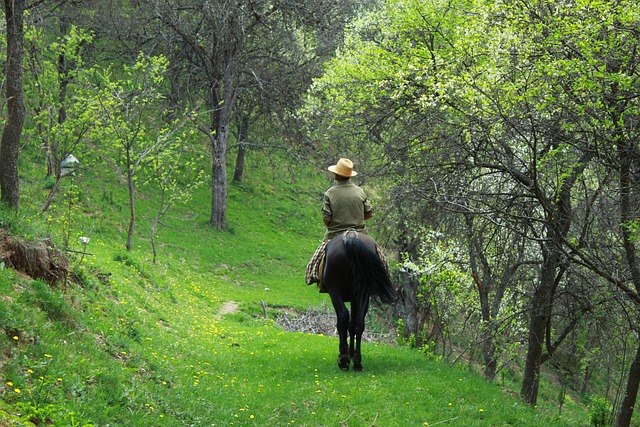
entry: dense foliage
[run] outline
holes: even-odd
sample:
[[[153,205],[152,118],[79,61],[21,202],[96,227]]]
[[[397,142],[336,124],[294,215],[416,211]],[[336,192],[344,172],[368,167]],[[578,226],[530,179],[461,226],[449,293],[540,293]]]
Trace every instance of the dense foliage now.
[[[455,289],[450,285],[432,286],[441,265],[452,262],[468,274],[467,294],[444,305],[456,319],[467,318],[462,350],[479,345],[487,378],[512,365],[514,358],[525,358],[521,396],[535,405],[543,366],[550,364],[563,382],[588,392],[593,372],[626,369],[626,391],[606,390],[607,398],[616,403],[618,425],[628,425],[637,394],[640,357],[637,335],[640,284],[638,246],[640,148],[637,131],[639,81],[637,48],[640,22],[636,2],[552,2],[388,1],[385,8],[360,17],[347,33],[345,46],[316,83],[304,113],[316,123],[317,134],[329,138],[350,136],[348,150],[359,150],[362,162],[392,182],[388,207],[400,233],[389,231],[407,257],[401,276],[406,297],[404,329],[419,345],[432,346],[440,339],[443,350],[452,339],[442,332],[445,318],[436,299],[442,288]],[[439,247],[454,248],[446,258],[438,258]],[[470,298],[477,299],[474,314],[466,309]],[[427,228],[427,234],[414,233],[417,224]]]
[[[137,247],[134,238],[149,242],[155,263],[164,234],[159,231],[171,211],[208,185],[209,212],[186,212],[187,217],[204,215],[215,229],[237,232],[228,221],[230,154],[236,154],[233,182],[246,180],[245,157],[252,151],[272,163],[310,164],[322,170],[339,156],[354,159],[364,186],[376,202],[375,236],[398,257],[394,277],[403,298],[392,315],[401,327],[399,342],[439,357],[477,367],[490,380],[518,378],[521,399],[535,406],[545,382],[560,384],[559,407],[572,392],[599,409],[593,424],[630,425],[640,383],[640,246],[640,146],[638,142],[640,12],[635,1],[556,1],[412,0],[317,2],[218,0],[145,0],[134,2],[4,0],[2,52],[6,58],[1,115],[0,197],[14,214],[35,215],[70,253],[84,253],[77,240],[95,232],[126,231],[123,245],[128,254]],[[71,175],[59,165],[72,154],[82,166]],[[20,181],[44,180],[45,191],[19,187]],[[97,189],[85,186],[84,176],[104,176]],[[102,222],[105,209],[118,217],[117,225]],[[288,221],[281,213],[267,220],[276,227]],[[39,285],[32,290],[38,300],[49,298]],[[282,178],[298,168],[275,168]],[[125,185],[126,193],[114,191],[113,185]]]

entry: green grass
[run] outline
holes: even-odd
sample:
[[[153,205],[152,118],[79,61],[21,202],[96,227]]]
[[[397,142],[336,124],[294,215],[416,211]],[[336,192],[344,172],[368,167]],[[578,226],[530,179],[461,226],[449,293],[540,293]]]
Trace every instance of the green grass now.
[[[0,325],[5,333],[0,336],[0,425],[111,426],[434,426],[550,426],[587,425],[583,407],[573,403],[574,418],[554,417],[553,403],[541,403],[541,408],[527,407],[513,394],[469,371],[410,349],[370,343],[363,344],[364,373],[342,372],[337,367],[337,339],[330,337],[283,331],[273,320],[276,312],[285,308],[304,309],[330,303],[327,296],[304,284],[304,267],[323,234],[318,203],[327,181],[312,170],[300,169],[291,177],[254,158],[252,173],[244,184],[232,184],[229,189],[229,231],[214,231],[208,224],[208,189],[201,189],[187,206],[174,209],[158,233],[158,262],[152,264],[147,222],[153,214],[152,196],[138,197],[138,225],[133,252],[125,252],[127,214],[125,189],[113,182],[109,197],[102,197],[102,190],[91,190],[97,179],[87,176],[80,185],[85,205],[77,212],[70,235],[90,235],[89,255],[72,259],[79,280],[62,289],[20,277],[9,268],[0,269]],[[36,235],[44,230],[57,235],[56,219],[47,220],[27,201],[18,217],[2,214],[12,228],[25,235]],[[227,301],[237,301],[241,311],[220,316],[219,309]],[[37,179],[23,191],[36,201],[43,194]],[[63,203],[60,199],[53,215],[61,215]]]

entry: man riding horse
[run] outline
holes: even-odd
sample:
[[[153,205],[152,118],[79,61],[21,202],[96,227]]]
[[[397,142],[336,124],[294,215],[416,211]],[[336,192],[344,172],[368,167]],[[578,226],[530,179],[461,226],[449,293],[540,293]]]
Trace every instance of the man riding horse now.
[[[336,165],[329,166],[328,171],[333,172],[336,183],[324,193],[322,212],[324,222],[327,228],[322,243],[319,245],[306,268],[306,284],[318,283],[321,292],[326,292],[321,282],[322,273],[320,270],[324,256],[327,243],[334,237],[353,229],[359,233],[368,234],[364,222],[373,216],[373,210],[363,189],[352,182],[351,177],[356,176],[357,172],[353,170],[353,164],[351,160],[344,158],[340,158]],[[381,250],[377,248],[378,253],[386,267],[386,263]]]
[[[339,341],[338,367],[347,371],[352,361],[354,370],[362,371],[361,339],[365,328],[365,317],[368,311],[370,298],[375,298],[384,303],[390,303],[396,300],[396,292],[390,279],[386,262],[375,241],[369,237],[365,229],[365,221],[373,216],[373,211],[364,191],[359,187],[351,182],[350,178],[357,174],[353,169],[353,164],[349,159],[341,158],[338,163],[327,168],[335,175],[336,184],[325,192],[322,211],[325,224],[327,228],[323,241],[317,249],[307,267],[306,272],[306,284],[319,283],[320,291],[328,293],[336,312]],[[350,310],[345,306],[346,302],[350,303]]]

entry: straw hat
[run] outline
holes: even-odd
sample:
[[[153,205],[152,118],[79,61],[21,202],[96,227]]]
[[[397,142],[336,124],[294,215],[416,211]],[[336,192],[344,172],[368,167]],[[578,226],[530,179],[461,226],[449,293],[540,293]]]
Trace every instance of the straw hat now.
[[[356,176],[357,172],[353,171],[353,163],[348,159],[344,158],[340,158],[337,164],[328,167],[328,170],[334,173],[343,177],[349,177]]]

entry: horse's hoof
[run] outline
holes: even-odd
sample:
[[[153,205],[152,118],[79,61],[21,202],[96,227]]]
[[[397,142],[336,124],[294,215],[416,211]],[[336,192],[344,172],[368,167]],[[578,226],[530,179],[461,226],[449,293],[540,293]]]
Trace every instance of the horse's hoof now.
[[[363,366],[360,364],[354,364],[353,368],[354,370],[354,371],[358,372],[362,372],[363,370]]]
[[[348,371],[349,369],[350,359],[347,357],[340,357],[338,360],[338,364],[339,368],[343,371]]]

